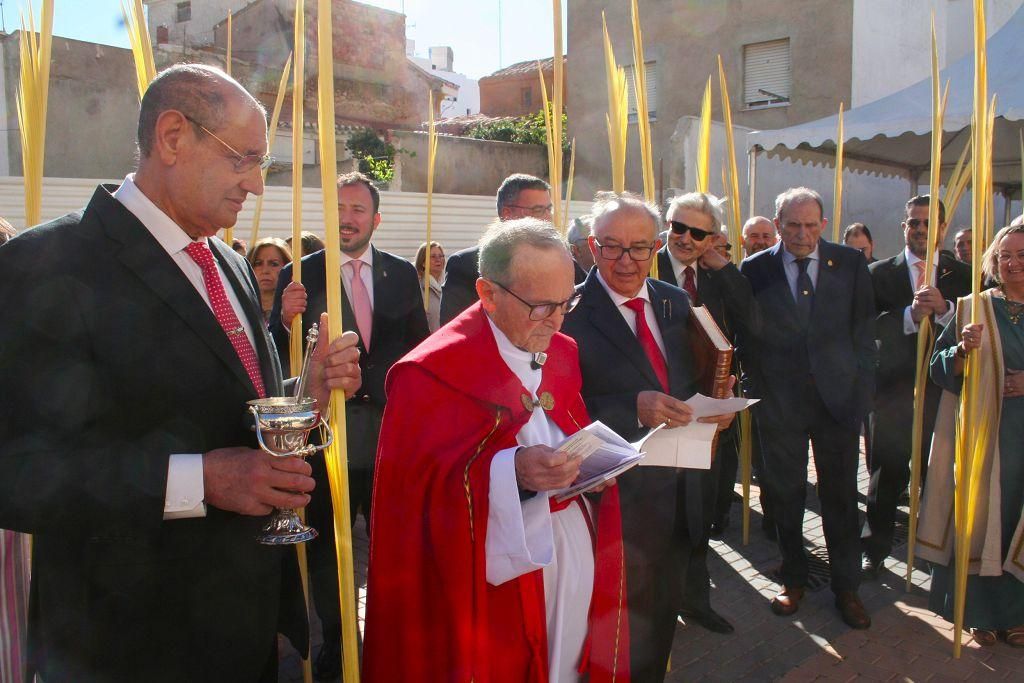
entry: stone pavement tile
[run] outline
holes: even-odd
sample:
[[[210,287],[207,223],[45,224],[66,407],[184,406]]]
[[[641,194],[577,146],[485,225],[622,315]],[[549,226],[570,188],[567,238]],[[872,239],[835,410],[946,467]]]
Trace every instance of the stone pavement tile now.
[[[965,635],[961,660],[952,659],[952,625],[927,609],[928,567],[915,566],[913,590],[907,594],[902,574],[906,548],[897,547],[879,581],[863,583],[859,593],[874,621],[870,630],[851,630],[841,621],[828,586],[808,593],[795,616],[781,619],[770,612],[769,599],[781,588],[770,579],[781,561],[776,544],[767,540],[761,531],[756,485],[753,489],[750,543],[743,547],[740,506],[734,506],[731,525],[723,538],[712,541],[708,564],[714,587],[711,596],[713,607],[734,624],[737,632],[730,636],[716,635],[696,626],[678,626],[673,644],[672,667],[665,680],[671,683],[697,681],[785,681],[790,682],[863,680],[928,681],[963,680],[1024,680],[1024,652],[1000,643],[991,648],[982,648]],[[817,497],[812,485],[808,491],[804,533],[807,543],[824,545]],[[365,592],[366,536],[361,518],[354,529],[357,584]],[[282,646],[280,682],[297,683],[301,680],[300,659],[289,646]],[[319,623],[313,615],[313,654],[320,648]],[[862,463],[858,479],[861,494],[866,492],[868,476]],[[815,481],[813,465],[809,465],[809,481]]]

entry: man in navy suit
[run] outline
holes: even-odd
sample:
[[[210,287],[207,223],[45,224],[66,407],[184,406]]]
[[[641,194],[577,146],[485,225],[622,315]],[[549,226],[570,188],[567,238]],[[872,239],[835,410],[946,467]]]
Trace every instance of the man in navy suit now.
[[[918,335],[921,321],[927,316],[933,320],[936,338],[944,326],[955,318],[955,301],[971,292],[970,266],[939,250],[946,232],[945,208],[940,200],[938,213],[940,225],[937,231],[931,282],[924,282],[924,262],[927,257],[929,195],[922,195],[908,200],[903,227],[906,248],[895,256],[872,264],[870,270],[877,311],[876,331],[880,343],[875,406],[871,418],[871,457],[866,519],[861,540],[864,551],[864,573],[867,578],[875,579],[892,547],[896,511],[900,496],[908,487]],[[921,461],[924,474],[941,391],[930,379],[926,379]]]
[[[602,422],[632,442],[663,422],[670,428],[689,424],[692,410],[683,401],[694,393],[692,362],[687,341],[688,299],[682,289],[647,278],[659,241],[660,218],[656,208],[632,194],[608,194],[595,203],[592,233],[589,240],[596,266],[577,290],[583,295],[577,308],[565,317],[563,331],[577,340],[583,379],[581,392],[591,418]],[[700,472],[660,467],[636,467],[619,478],[627,572],[632,681],[663,681],[671,648],[687,560],[685,548],[694,547],[704,533]],[[703,419],[728,426],[731,416]]]
[[[369,521],[373,467],[386,397],[384,387],[386,373],[394,363],[429,335],[423,300],[423,293],[414,266],[404,259],[371,246],[370,241],[381,220],[378,191],[368,177],[356,171],[337,178],[343,290],[342,315],[345,328],[359,331],[360,366],[363,374],[363,385],[346,407],[351,520],[360,510]],[[316,660],[315,672],[319,679],[332,679],[340,670],[340,618],[333,528],[333,512],[323,455],[314,456],[311,460],[320,495],[314,496],[308,508],[309,522],[322,532],[309,546],[311,583],[317,611],[323,624],[324,646]],[[301,315],[304,331],[326,310],[325,251],[321,250],[303,258],[303,284],[292,283],[290,263],[282,269],[269,324],[281,355],[287,358],[290,324],[295,315]]]
[[[712,246],[711,236],[721,231],[722,217],[717,198],[707,193],[692,192],[674,197],[666,212],[669,228],[667,244],[658,253],[659,279],[683,288],[690,297],[691,305],[705,306],[727,339],[733,340],[734,319],[744,318],[750,314],[752,296],[749,285],[736,266]],[[710,537],[723,535],[728,522],[738,467],[738,458],[734,427],[720,435],[714,461],[710,470],[692,474],[701,476],[705,526],[704,532],[691,553],[686,579],[682,617],[717,633],[733,633],[733,626],[712,608],[710,602],[710,581],[706,561]]]
[[[526,174],[516,173],[506,178],[499,187],[496,196],[496,207],[498,220],[505,221],[528,217],[550,221],[553,209],[549,184],[542,179]],[[444,325],[478,300],[475,283],[480,277],[478,261],[480,249],[475,246],[455,252],[447,259],[440,308],[440,323]]]
[[[119,186],[99,186],[85,209],[27,231],[0,248],[0,293],[5,315],[0,340],[0,526],[33,534],[33,564],[29,626],[30,668],[47,681],[277,681],[277,630],[289,619],[299,627],[290,633],[301,650],[307,626],[294,549],[259,545],[254,539],[274,507],[305,506],[314,485],[308,464],[293,458],[276,458],[258,449],[245,403],[262,395],[283,396],[280,367],[261,317],[257,283],[246,261],[214,236],[223,227],[233,225],[247,195],[263,193],[261,166],[268,163],[266,112],[241,86],[220,70],[201,65],[176,65],[156,76],[142,99],[138,130],[139,164]],[[355,334],[332,343],[331,367],[340,388],[352,390],[359,384]],[[327,386],[312,384],[323,405]]]
[[[775,222],[782,242],[745,260],[740,267],[753,289],[761,324],[740,325],[738,348],[744,368],[750,376],[753,395],[763,399],[755,408],[762,439],[765,483],[769,490],[783,560],[781,570],[784,590],[771,601],[772,610],[780,616],[796,613],[809,576],[802,534],[807,477],[808,439],[813,445],[825,535],[830,561],[832,589],[844,621],[853,628],[867,628],[871,622],[857,594],[860,577],[857,496],[858,447],[860,426],[871,405],[874,383],[874,298],[865,259],[861,251],[820,240],[826,222],[820,195],[808,188],[794,188],[777,196]]]

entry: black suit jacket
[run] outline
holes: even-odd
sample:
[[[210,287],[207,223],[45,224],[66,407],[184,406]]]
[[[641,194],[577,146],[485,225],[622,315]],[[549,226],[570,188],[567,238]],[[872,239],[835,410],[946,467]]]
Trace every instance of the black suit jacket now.
[[[643,390],[663,391],[641,345],[599,280],[596,267],[577,289],[582,295],[580,303],[565,319],[562,331],[577,341],[583,382],[581,392],[591,418],[602,422],[629,441],[636,441],[650,430],[638,423],[637,396]],[[680,471],[659,467],[637,467],[620,478],[623,510],[632,508],[624,518],[623,536],[648,533],[651,526],[657,526],[659,534],[674,523],[676,495],[679,475],[692,478],[692,486],[687,486],[687,493],[694,492],[693,499],[687,498],[687,521],[693,538],[700,538],[703,527],[703,506],[699,492],[701,471]],[[665,345],[671,395],[684,400],[695,394],[687,328],[690,305],[686,293],[674,286],[649,278],[647,284],[658,327]]]
[[[471,247],[452,254],[447,260],[445,270],[445,278],[442,288],[440,311],[440,325],[446,324],[479,299],[474,285],[480,276],[478,267],[479,247]]]
[[[758,313],[739,325],[738,348],[745,372],[751,379],[751,395],[762,398],[758,418],[785,425],[790,409],[809,388],[808,375],[813,379],[815,389],[834,418],[856,429],[870,408],[874,390],[875,347],[874,322],[875,315],[874,298],[865,259],[861,251],[821,240],[819,244],[820,261],[813,307],[805,336],[802,330],[796,305],[784,271],[781,242],[744,260],[740,269],[751,285]]]
[[[0,526],[34,534],[32,592],[29,627],[31,656],[46,680],[253,681],[274,661],[282,582],[298,586],[294,551],[259,545],[254,539],[266,518],[237,515],[210,507],[205,518],[162,521],[169,454],[201,453],[226,446],[257,446],[247,419],[246,402],[257,397],[249,378],[213,313],[173,260],[134,215],[101,186],[84,210],[27,231],[0,249],[0,291],[5,317],[0,339]],[[209,244],[240,300],[252,329],[268,395],[281,394],[281,373],[271,340],[263,325],[256,282],[246,262],[218,239]],[[288,613],[304,617],[300,591],[292,590]]]
[[[361,339],[359,343],[362,386],[347,403],[349,457],[350,467],[371,468],[375,456],[380,420],[386,400],[384,385],[386,374],[394,363],[429,335],[423,301],[422,290],[414,266],[404,259],[371,246],[373,253],[373,313],[371,347],[367,351]],[[326,311],[326,252],[322,250],[303,258],[303,281],[307,294],[307,306],[303,318],[303,331],[318,322],[322,312]],[[289,352],[289,335],[281,321],[281,294],[293,277],[290,263],[282,269],[268,325],[281,355],[282,364],[287,363]],[[342,292],[342,321],[345,329],[357,331],[353,310],[343,287]]]
[[[717,271],[709,270],[696,265],[697,288],[698,300],[695,305],[705,306],[727,338],[733,341],[738,323],[746,320],[755,313],[753,305],[753,296],[750,284],[734,264],[730,263]],[[659,279],[670,284],[677,286],[667,246],[658,251]]]
[[[917,334],[908,335],[903,332],[904,311],[913,301],[913,292],[905,251],[895,256],[872,264],[870,270],[877,313],[876,334],[880,343],[877,379],[880,399],[890,388],[912,386],[915,380]],[[968,295],[971,290],[970,267],[944,252],[940,252],[936,277],[936,285],[945,299],[955,305],[958,298]],[[940,328],[936,333],[936,338],[941,332]]]

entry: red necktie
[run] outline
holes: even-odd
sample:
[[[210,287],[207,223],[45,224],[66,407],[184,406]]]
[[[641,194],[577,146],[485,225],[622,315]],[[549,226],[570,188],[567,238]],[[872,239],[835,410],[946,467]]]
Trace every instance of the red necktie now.
[[[697,289],[695,282],[695,272],[693,266],[686,266],[684,269],[684,276],[683,289],[689,294],[691,305],[698,305]]]
[[[625,302],[626,306],[636,313],[636,335],[665,393],[669,393],[669,380],[666,362],[647,322],[645,313],[646,307],[646,300],[639,298],[635,298]]]
[[[261,399],[266,396],[257,355],[227,296],[211,251],[203,242],[191,242],[184,251],[200,266],[212,309],[219,323],[228,337],[253,384],[257,394]]]

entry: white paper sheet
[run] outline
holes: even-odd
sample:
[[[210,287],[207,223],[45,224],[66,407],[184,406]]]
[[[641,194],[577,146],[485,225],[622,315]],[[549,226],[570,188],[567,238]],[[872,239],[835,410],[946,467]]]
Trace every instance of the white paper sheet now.
[[[645,457],[639,464],[643,466],[661,466],[681,468],[709,469],[711,465],[711,446],[718,425],[711,423],[702,423],[694,421],[688,425],[671,429],[663,429],[648,438],[644,444]]]
[[[732,397],[727,399],[716,399],[697,393],[684,402],[693,410],[692,416],[694,420],[705,417],[730,414],[738,412],[758,402],[761,399],[753,398]]]

